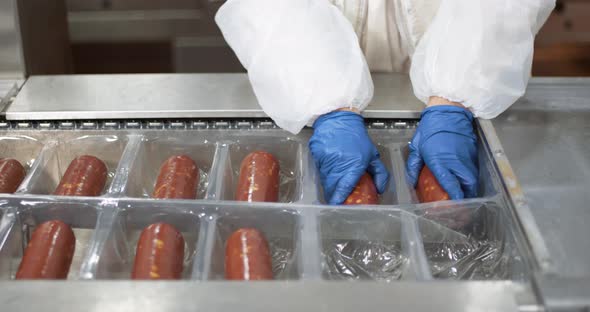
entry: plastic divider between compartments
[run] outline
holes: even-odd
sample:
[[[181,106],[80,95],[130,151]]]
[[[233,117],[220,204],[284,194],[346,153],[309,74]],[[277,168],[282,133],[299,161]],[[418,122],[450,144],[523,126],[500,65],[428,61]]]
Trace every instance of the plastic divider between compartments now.
[[[113,229],[114,225],[113,224],[118,212],[117,201],[111,201],[107,200],[103,209],[98,217],[96,228],[85,258],[82,263],[79,274],[81,279],[88,280],[95,279],[97,274],[98,264],[100,260],[100,256],[105,244],[105,242]]]
[[[397,202],[400,204],[410,204],[418,202],[417,197],[413,188],[407,181],[406,161],[408,152],[408,148],[406,143],[396,143],[391,145],[391,155],[393,166],[392,181],[395,185],[397,197]]]
[[[217,222],[217,215],[215,214],[203,216],[201,219],[201,223],[199,231],[199,235],[196,247],[197,252],[193,266],[191,279],[196,280],[205,281],[210,278],[213,255],[213,250],[215,242],[215,237]]]
[[[322,262],[320,237],[318,219],[318,209],[312,207],[301,210],[301,224],[299,228],[299,245],[301,249],[299,253],[299,262],[302,268],[302,279],[309,280],[322,280]]]
[[[402,229],[403,233],[402,236],[402,247],[407,253],[410,260],[411,278],[406,279],[425,280],[431,280],[432,278],[428,264],[424,247],[417,223],[417,217],[413,214],[406,211],[401,211]]]
[[[127,144],[124,150],[120,160],[119,165],[116,172],[110,187],[109,188],[107,194],[114,197],[122,196],[125,192],[129,182],[129,177],[130,171],[136,159],[137,159],[141,143],[144,138],[144,135],[128,135],[128,139]]]
[[[36,181],[42,170],[46,165],[50,156],[50,151],[58,145],[58,141],[46,141],[37,158],[31,167],[15,194],[30,194],[32,186]]]
[[[226,184],[231,183],[232,175],[231,171],[229,169],[229,147],[227,142],[216,142],[216,146],[208,183],[205,199],[210,200],[220,200],[225,197],[234,196],[227,191],[231,188],[226,187]]]
[[[11,279],[10,273],[11,261],[12,256],[10,253],[9,249],[6,245],[11,231],[14,226],[16,226],[16,216],[17,208],[4,208],[3,206],[2,211],[3,213],[0,219],[0,280]]]
[[[315,165],[309,148],[307,144],[300,144],[300,150],[301,160],[300,160],[302,171],[301,185],[300,187],[302,194],[301,200],[297,203],[306,204],[321,204],[321,185],[318,171]]]

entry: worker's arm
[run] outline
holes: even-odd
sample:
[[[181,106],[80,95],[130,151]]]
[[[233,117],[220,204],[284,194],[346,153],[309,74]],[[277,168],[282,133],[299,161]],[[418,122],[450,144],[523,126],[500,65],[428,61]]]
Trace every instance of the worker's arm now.
[[[437,13],[419,42],[413,55],[410,73],[415,94],[420,99],[426,103],[433,95],[461,104],[469,109],[476,117],[493,118],[505,110],[524,94],[531,72],[534,38],[538,31],[549,15],[555,4],[555,0],[523,0],[515,1],[463,0],[442,0]]]
[[[350,23],[338,9],[325,0],[228,0],[219,10],[215,19],[225,38],[247,70],[253,88],[259,103],[267,114],[281,127],[293,133],[299,132],[306,124],[310,124],[319,116],[344,107],[363,110],[373,96],[373,85],[367,64],[358,43],[358,39]]]
[[[429,106],[423,111],[419,126],[410,144],[410,153],[407,165],[409,181],[415,185],[423,165],[427,165],[452,199],[477,196],[478,182],[477,143],[473,125],[473,117],[493,118],[505,110],[524,94],[531,72],[534,38],[554,6],[554,0],[489,1],[485,0],[442,0],[434,19],[421,39],[413,55],[410,73],[415,95]]]

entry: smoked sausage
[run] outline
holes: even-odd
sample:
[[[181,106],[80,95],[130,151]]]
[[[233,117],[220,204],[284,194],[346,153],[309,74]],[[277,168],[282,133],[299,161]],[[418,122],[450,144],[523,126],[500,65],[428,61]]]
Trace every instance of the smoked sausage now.
[[[352,192],[344,202],[345,205],[371,205],[378,204],[378,194],[375,185],[371,176],[366,172],[361,178],[356,186]]]
[[[196,199],[197,186],[199,182],[199,170],[196,164],[189,156],[183,155],[175,155],[167,159],[162,165],[154,189],[152,197],[162,199],[170,198],[175,199]]]
[[[225,255],[225,278],[229,280],[269,280],[273,279],[272,266],[272,262],[267,241],[261,232],[252,228],[241,228],[234,232],[227,241]]]
[[[239,176],[236,193],[236,200],[240,201],[257,202],[277,202],[279,193],[279,164],[277,160],[272,154],[262,151],[255,151],[246,156],[241,163]]]
[[[442,187],[439,183],[436,178],[427,166],[424,166],[420,173],[417,184],[416,191],[418,198],[421,203],[425,203],[432,202],[436,201],[449,200],[449,195]]]
[[[54,195],[76,196],[96,196],[100,195],[105,185],[107,178],[107,167],[103,161],[93,156],[88,155],[84,155],[76,158],[71,162],[61,180],[54,193]]]
[[[459,229],[465,226],[471,222],[471,214],[470,210],[464,207],[449,205],[441,205],[425,209],[424,212],[424,217],[433,220],[446,226],[452,229]],[[428,167],[424,166],[419,176],[416,191],[419,201],[424,203],[449,200],[450,198],[448,194],[439,183],[436,178]]]
[[[137,246],[135,259],[132,274],[132,279],[180,279],[183,271],[184,253],[184,239],[181,233],[171,225],[164,223],[156,223],[150,225],[142,231]]]
[[[0,159],[0,193],[14,193],[23,180],[26,174],[24,167],[15,159]]]
[[[16,275],[16,279],[66,279],[68,274],[74,253],[75,247],[75,237],[71,228],[63,222],[58,220],[53,220],[40,224],[34,231],[22,258]]]

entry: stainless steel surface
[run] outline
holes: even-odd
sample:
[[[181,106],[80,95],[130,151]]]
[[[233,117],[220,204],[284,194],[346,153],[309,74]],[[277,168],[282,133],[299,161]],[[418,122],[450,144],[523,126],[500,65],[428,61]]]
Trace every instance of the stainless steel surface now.
[[[587,223],[590,218],[590,149],[590,79],[536,79],[530,84],[526,96],[511,108],[493,121],[495,127],[503,146],[520,182],[533,216],[539,227],[555,269],[559,275],[568,277],[590,276],[590,241],[581,237],[590,237],[590,228]]]
[[[566,307],[572,308],[578,304],[578,309],[584,306],[588,307],[588,291],[590,287],[590,248],[588,220],[590,220],[590,151],[590,79],[563,79],[537,78],[532,81],[524,98],[499,117],[492,121],[522,188],[521,205],[530,208],[522,219],[526,223],[536,222],[539,231],[533,234],[529,231],[528,235],[542,260],[547,259],[543,265],[544,275],[539,282],[546,301],[550,308],[560,311]]]
[[[504,186],[509,194],[510,202],[514,208],[514,212],[518,217],[519,222],[528,236],[528,240],[539,266],[546,272],[551,272],[554,268],[547,247],[540,230],[533,217],[531,209],[527,202],[521,186],[505,153],[504,149],[490,120],[478,120],[481,130],[484,134],[485,142],[494,158],[495,163],[502,176]]]
[[[25,73],[20,35],[20,31],[18,27],[18,23],[16,11],[16,0],[5,0],[0,2],[0,79],[4,79],[8,78],[13,79],[20,79],[24,77]]]
[[[96,119],[172,118],[234,118],[267,117],[257,103],[246,74],[147,74],[145,75],[90,75],[68,76],[38,76],[29,78],[14,102],[7,111],[6,118],[12,120]],[[363,114],[370,118],[417,118],[424,105],[413,96],[409,79],[406,75],[392,74],[374,74],[375,96],[369,107]]]
[[[564,311],[588,311],[590,308],[590,278],[586,277],[568,278],[563,278],[555,276],[539,276],[538,279],[540,286],[541,293],[543,294],[547,305],[551,311],[559,312]]]
[[[395,283],[391,284],[306,282],[302,283],[294,282],[281,284],[260,282],[256,283],[231,283],[215,282],[207,283],[181,282],[114,282],[104,281],[99,284],[86,282],[56,282],[51,286],[44,282],[1,283],[3,311],[78,311],[87,307],[94,311],[237,311],[347,311],[356,312],[360,310],[375,311],[391,310],[408,311],[470,311],[518,311],[514,296],[514,287],[510,282],[490,283],[483,282],[446,284],[442,283]]]

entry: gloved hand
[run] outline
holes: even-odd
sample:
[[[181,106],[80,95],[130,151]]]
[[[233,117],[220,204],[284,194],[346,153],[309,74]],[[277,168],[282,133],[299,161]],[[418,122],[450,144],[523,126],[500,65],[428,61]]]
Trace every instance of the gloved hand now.
[[[421,170],[424,164],[428,166],[440,184],[449,195],[451,199],[458,199],[476,197],[478,186],[477,146],[477,141],[473,128],[473,114],[465,108],[448,105],[427,107],[422,113],[419,126],[410,144],[410,153],[407,164],[407,172],[410,183],[415,187]]]
[[[367,172],[372,175],[374,182],[379,193],[383,193],[389,180],[389,173],[380,159],[380,155],[369,137],[365,127],[363,117],[357,113],[345,111],[337,111],[320,116],[314,123],[314,132],[310,140],[309,145],[314,161],[320,173],[320,177],[326,199],[330,205],[342,204],[351,193],[363,174]]]

